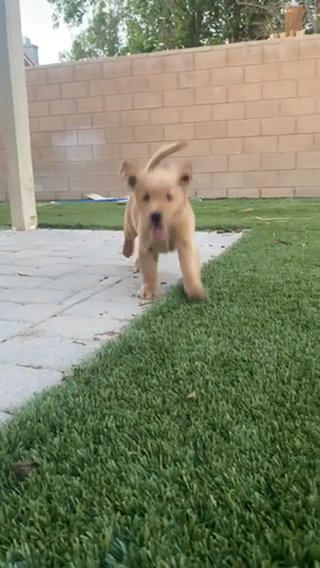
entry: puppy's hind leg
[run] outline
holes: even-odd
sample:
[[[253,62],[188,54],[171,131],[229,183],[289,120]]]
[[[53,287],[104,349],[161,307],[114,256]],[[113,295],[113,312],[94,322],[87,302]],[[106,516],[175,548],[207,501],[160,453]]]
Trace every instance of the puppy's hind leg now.
[[[183,286],[186,294],[190,300],[197,301],[201,301],[207,299],[207,294],[201,281],[201,271],[199,255],[197,248],[194,242],[189,242],[187,243],[183,243],[178,249],[180,265],[183,277]]]

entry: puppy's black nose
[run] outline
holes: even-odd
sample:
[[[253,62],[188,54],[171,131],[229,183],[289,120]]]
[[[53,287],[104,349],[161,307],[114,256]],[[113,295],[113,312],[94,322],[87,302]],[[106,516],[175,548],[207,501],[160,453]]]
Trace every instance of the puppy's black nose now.
[[[151,215],[151,221],[154,226],[158,226],[160,225],[162,216],[161,213],[157,212],[153,212]]]

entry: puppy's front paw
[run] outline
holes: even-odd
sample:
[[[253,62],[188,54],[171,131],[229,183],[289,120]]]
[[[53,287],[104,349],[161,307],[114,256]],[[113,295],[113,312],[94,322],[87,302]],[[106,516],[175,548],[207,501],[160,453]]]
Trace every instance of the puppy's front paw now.
[[[185,291],[190,301],[199,302],[207,300],[208,296],[206,291],[204,287],[201,285],[193,287]]]
[[[128,258],[131,257],[134,251],[134,241],[126,238],[123,245],[123,249],[122,251],[124,256]]]
[[[142,285],[142,286],[139,292],[139,297],[140,299],[150,301],[158,297],[159,295],[159,290],[157,289],[152,289],[146,286],[147,285]]]

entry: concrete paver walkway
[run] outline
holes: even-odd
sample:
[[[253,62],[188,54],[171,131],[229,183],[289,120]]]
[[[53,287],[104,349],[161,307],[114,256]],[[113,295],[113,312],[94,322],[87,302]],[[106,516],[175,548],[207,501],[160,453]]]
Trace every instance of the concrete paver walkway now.
[[[121,255],[122,233],[113,231],[38,230],[30,233],[0,232],[0,422],[8,419],[18,407],[36,393],[59,382],[65,371],[98,348],[102,343],[115,336],[133,318],[142,312],[142,304],[137,297],[141,277],[133,274],[133,260],[127,260]],[[202,263],[218,255],[240,238],[239,234],[219,234],[212,232],[197,234]],[[175,283],[181,277],[176,254],[162,255],[160,262],[160,276],[163,290]]]

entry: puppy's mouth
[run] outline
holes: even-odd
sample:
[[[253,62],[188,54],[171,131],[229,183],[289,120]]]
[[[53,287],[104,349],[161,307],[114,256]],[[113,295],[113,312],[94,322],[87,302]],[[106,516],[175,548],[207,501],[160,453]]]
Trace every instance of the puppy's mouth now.
[[[163,226],[161,225],[152,225],[151,227],[151,231],[152,239],[155,241],[165,241],[167,238],[167,233]]]

